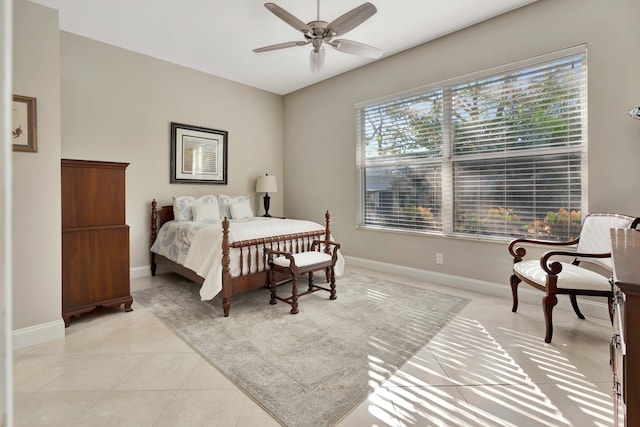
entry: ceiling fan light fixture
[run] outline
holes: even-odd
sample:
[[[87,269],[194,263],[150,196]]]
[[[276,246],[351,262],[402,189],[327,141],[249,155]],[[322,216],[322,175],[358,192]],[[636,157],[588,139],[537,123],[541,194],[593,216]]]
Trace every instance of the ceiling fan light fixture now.
[[[322,67],[324,63],[326,51],[323,45],[319,47],[315,47],[311,50],[310,57],[310,63],[311,71],[315,73],[319,71]]]

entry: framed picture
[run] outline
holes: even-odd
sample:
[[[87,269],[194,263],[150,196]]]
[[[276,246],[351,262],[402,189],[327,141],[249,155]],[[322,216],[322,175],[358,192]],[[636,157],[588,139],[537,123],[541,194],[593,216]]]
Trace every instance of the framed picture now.
[[[37,147],[36,102],[36,98],[17,95],[13,95],[12,114],[12,131],[13,151],[26,152],[37,152]]]
[[[171,122],[171,146],[170,183],[227,184],[227,142],[228,132]]]

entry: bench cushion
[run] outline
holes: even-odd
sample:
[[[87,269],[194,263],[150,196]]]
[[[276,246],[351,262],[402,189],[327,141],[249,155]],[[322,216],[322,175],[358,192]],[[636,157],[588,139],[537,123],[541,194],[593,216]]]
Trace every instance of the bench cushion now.
[[[305,252],[293,254],[295,261],[295,265],[300,268],[308,266],[319,263],[327,262],[331,262],[332,256],[323,252],[309,251],[310,252]],[[290,261],[284,256],[280,256],[273,259],[273,263],[278,266],[285,267],[290,267]]]

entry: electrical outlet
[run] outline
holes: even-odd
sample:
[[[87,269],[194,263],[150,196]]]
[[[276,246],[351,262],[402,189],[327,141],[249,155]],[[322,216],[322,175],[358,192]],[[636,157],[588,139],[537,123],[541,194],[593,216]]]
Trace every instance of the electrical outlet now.
[[[436,253],[436,263],[439,264],[443,264],[444,262],[444,258],[443,253]]]

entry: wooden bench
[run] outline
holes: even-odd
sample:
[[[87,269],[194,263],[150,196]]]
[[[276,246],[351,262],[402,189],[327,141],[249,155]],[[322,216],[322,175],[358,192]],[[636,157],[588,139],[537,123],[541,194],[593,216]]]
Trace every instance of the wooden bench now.
[[[276,304],[278,300],[288,303],[292,306],[290,313],[298,314],[298,297],[321,290],[330,291],[330,300],[337,299],[334,268],[341,244],[326,240],[314,240],[309,251],[296,253],[265,248],[268,255],[268,263],[270,268],[269,277],[269,283],[271,294],[270,304]],[[290,275],[292,283],[292,296],[285,298],[277,297],[275,272]],[[313,271],[325,271],[327,281],[330,285],[329,288],[317,285],[313,279]],[[304,274],[308,274],[308,290],[298,294],[297,285],[297,277]],[[324,244],[324,251],[320,248]]]

